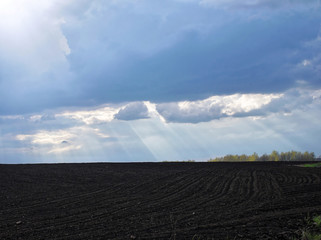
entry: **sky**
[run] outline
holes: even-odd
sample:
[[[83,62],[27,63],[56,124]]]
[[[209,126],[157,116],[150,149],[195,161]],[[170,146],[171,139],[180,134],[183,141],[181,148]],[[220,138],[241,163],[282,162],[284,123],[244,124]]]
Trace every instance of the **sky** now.
[[[314,152],[317,156],[321,155],[321,0],[246,0],[242,1],[232,0],[83,0],[0,0],[0,163],[103,162],[142,162],[194,160],[201,161],[228,154],[270,153],[274,150],[281,152],[294,150]]]

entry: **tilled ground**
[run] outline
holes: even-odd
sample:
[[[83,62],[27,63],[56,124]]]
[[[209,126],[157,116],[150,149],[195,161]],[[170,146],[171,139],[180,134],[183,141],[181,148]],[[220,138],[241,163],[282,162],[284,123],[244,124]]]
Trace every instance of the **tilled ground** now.
[[[0,165],[0,239],[124,239],[288,239],[299,234],[298,230],[305,225],[304,218],[316,214],[321,214],[321,168],[302,168],[290,163],[135,163],[119,164],[97,163],[93,164],[14,165]]]

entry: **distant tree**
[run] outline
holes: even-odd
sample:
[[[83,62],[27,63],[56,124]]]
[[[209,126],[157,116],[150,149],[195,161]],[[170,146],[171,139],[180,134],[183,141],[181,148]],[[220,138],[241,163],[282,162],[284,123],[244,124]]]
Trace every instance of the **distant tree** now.
[[[269,155],[265,154],[263,154],[259,159],[259,161],[269,161]]]
[[[222,157],[217,157],[214,159],[207,160],[210,162],[216,162],[223,161],[227,162],[248,161],[312,161],[316,160],[315,154],[312,152],[307,152],[307,151],[303,153],[295,151],[285,152],[281,152],[280,154],[275,150],[270,154],[264,154],[260,156],[256,153],[254,153],[251,155],[247,155],[243,154],[241,155],[233,155],[229,154]]]
[[[290,160],[293,161],[297,161],[297,154],[298,156],[297,152],[292,150],[290,154],[291,154],[290,157],[291,155]]]
[[[306,151],[304,152],[302,157],[304,161],[309,161],[310,157],[310,154]]]
[[[280,157],[278,152],[274,150],[269,156],[269,160],[272,161],[279,161]]]
[[[259,159],[259,158],[258,154],[254,152],[253,154],[247,157],[247,161],[249,161],[253,162],[254,161],[258,161]]]
[[[312,160],[316,160],[315,153],[314,152],[310,152],[310,158],[312,158]]]
[[[241,161],[247,161],[248,156],[244,154],[243,154],[239,156],[238,155],[238,160]]]
[[[288,154],[283,152],[281,152],[280,157],[280,161],[289,161]]]
[[[195,162],[195,160],[188,160],[186,161],[182,161],[185,162]]]

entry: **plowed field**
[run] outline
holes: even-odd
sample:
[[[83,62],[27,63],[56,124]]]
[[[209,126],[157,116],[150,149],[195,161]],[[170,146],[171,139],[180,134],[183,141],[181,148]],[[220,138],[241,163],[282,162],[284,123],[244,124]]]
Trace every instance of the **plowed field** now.
[[[289,239],[295,232],[305,225],[304,218],[309,215],[321,214],[321,168],[302,168],[290,163],[143,163],[111,164],[98,163],[92,164],[15,165],[0,165],[0,239],[124,239],[228,239],[280,239]]]

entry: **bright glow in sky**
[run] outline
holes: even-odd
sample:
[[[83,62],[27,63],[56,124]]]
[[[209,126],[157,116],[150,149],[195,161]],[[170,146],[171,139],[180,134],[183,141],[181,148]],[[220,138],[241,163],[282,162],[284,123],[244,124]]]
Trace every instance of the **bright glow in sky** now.
[[[321,128],[321,37],[321,0],[275,1],[198,0],[130,1],[126,0],[112,1],[89,0],[75,1],[49,0],[1,0],[0,8],[0,163],[119,161],[203,160],[227,154],[269,153],[273,150],[282,151],[312,151],[320,156]]]

